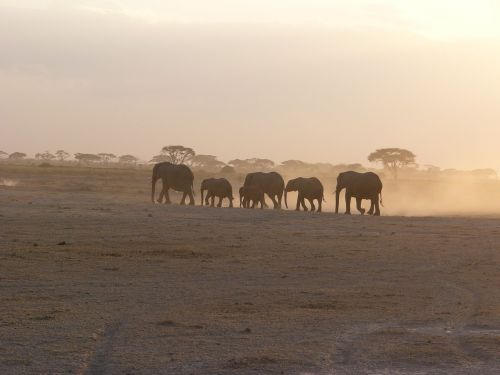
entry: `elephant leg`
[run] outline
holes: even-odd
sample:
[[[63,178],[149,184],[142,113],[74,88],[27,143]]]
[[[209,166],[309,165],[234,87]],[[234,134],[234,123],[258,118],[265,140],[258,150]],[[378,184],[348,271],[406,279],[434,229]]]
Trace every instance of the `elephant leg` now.
[[[218,208],[222,207],[222,198],[223,200],[222,196],[219,196],[219,201],[217,205],[217,207],[220,207]]]
[[[275,195],[268,194],[269,198],[271,199],[273,203],[274,209],[279,209],[280,207],[276,199]]]
[[[168,185],[165,185],[165,186],[160,194],[159,202],[161,203],[163,199],[164,196],[165,198],[165,204],[171,204],[171,202],[169,194],[169,189]]]
[[[213,195],[211,195],[210,204],[211,207],[214,207],[215,203],[215,196]]]
[[[168,182],[166,178],[162,178],[162,191],[161,189],[160,195],[158,199],[158,203],[162,203],[163,202],[163,198],[165,198],[165,204],[171,204],[169,194],[168,192],[169,188]]]
[[[316,208],[314,204],[314,199],[308,199],[310,203],[311,207],[311,212],[317,211],[316,210]]]
[[[345,198],[346,207],[346,211],[345,214],[350,215],[351,213],[350,207],[351,201],[351,197],[352,199],[351,193],[346,191]]]
[[[169,194],[169,190],[167,188],[164,192],[165,202],[165,204],[171,204],[171,202]]]
[[[207,193],[207,195],[205,199],[205,205],[208,206],[210,205],[210,195],[211,197],[210,193]]]
[[[187,193],[185,192],[183,192],[183,194],[180,205],[185,205],[185,201],[187,196]]]
[[[378,196],[377,199],[375,201],[375,209],[374,216],[380,216],[380,210]]]
[[[301,205],[304,211],[307,212],[308,210],[308,208],[305,203],[305,199],[304,196],[301,196]]]
[[[300,192],[297,197],[296,210],[296,211],[300,211],[300,207],[302,198]]]
[[[228,196],[229,202],[229,207],[232,208],[233,208],[233,201],[230,196]]]
[[[320,198],[318,198],[318,207],[317,212],[322,212],[322,197]]]
[[[362,205],[362,198],[356,198],[356,206],[358,210],[361,214],[362,215],[364,215],[365,211],[365,209],[363,209],[361,203]]]
[[[375,206],[375,201],[372,197],[371,202],[371,203],[369,211],[366,213],[369,215],[373,215]]]
[[[190,206],[194,206],[195,204],[195,200],[194,195],[192,189],[189,189],[187,193],[187,196],[188,194],[190,200],[189,204]]]

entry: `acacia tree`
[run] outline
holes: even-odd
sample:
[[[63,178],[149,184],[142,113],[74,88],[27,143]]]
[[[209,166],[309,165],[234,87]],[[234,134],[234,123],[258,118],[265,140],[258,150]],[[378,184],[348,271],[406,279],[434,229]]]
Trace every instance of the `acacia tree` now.
[[[185,164],[191,161],[194,156],[195,156],[195,152],[192,148],[186,147],[179,145],[170,145],[162,148],[162,155],[166,156],[166,160],[174,164]]]
[[[85,153],[76,153],[74,158],[80,162],[87,163],[95,162],[99,162],[101,159],[98,155]]]
[[[217,170],[223,168],[226,164],[222,162],[218,160],[217,161],[217,157],[213,155],[196,155],[192,157],[191,162],[191,166],[202,169],[211,170]]]
[[[135,164],[137,163],[139,159],[136,157],[132,155],[126,154],[128,155],[123,155],[118,158],[118,159],[120,163],[129,164]]]
[[[39,153],[35,154],[35,158],[39,160],[49,161],[55,159],[56,157],[56,156],[47,151],[43,152],[45,153]]]
[[[268,170],[274,168],[275,164],[272,160],[266,159],[254,158],[249,159],[245,159],[243,160],[239,159],[235,159],[228,162],[228,164],[232,166],[236,169],[245,170]]]
[[[399,169],[406,166],[415,164],[416,155],[410,151],[405,149],[395,148],[386,148],[382,149],[379,149],[371,153],[368,157],[369,162],[379,162],[392,173],[396,180],[397,178]]]
[[[20,160],[24,159],[27,155],[27,154],[20,152],[13,152],[15,153],[11,153],[8,158],[12,160]]]
[[[69,158],[70,156],[71,155],[67,152],[63,150],[57,150],[55,154],[58,160],[62,162]]]
[[[153,156],[151,160],[150,159],[150,163],[155,163],[170,162],[170,158],[166,155],[162,154],[157,155]]]
[[[107,164],[109,161],[116,158],[116,155],[115,155],[111,153],[100,153],[96,155],[100,158],[100,160],[103,162]]]
[[[286,160],[281,163],[283,168],[288,169],[301,169],[305,168],[310,167],[310,164],[307,163],[299,160]]]

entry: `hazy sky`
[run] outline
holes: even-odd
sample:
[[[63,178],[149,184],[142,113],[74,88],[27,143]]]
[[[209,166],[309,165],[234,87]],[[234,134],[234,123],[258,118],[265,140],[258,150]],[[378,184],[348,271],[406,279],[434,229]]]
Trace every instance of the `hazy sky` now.
[[[297,158],[305,161],[366,162],[367,154],[379,147],[406,147],[415,152],[419,163],[461,168],[500,167],[500,2],[493,0],[208,0],[0,0],[0,150],[31,153],[62,148],[72,152],[96,152],[133,153],[147,160],[166,144],[181,144],[195,148],[196,152],[214,154],[224,161],[237,157],[265,157],[278,161]]]

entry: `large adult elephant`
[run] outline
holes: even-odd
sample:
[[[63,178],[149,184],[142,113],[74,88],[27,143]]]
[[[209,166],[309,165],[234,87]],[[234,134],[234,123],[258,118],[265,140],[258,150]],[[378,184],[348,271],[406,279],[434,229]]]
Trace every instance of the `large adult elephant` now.
[[[227,179],[223,178],[210,178],[202,181],[201,188],[201,205],[203,206],[204,204],[214,206],[215,197],[219,198],[219,203],[218,201],[217,207],[221,207],[223,199],[227,198],[229,201],[229,207],[233,208],[233,192],[232,187],[230,183]],[[204,201],[204,192],[207,191],[206,199]],[[209,200],[211,200],[211,205],[209,201]]]
[[[356,198],[357,209],[362,215],[366,212],[361,206],[362,199],[367,199],[371,201],[371,206],[368,214],[373,214],[380,217],[379,198],[380,195],[380,204],[382,204],[382,183],[378,175],[372,172],[360,173],[352,171],[348,171],[339,174],[337,178],[336,195],[336,207],[335,212],[338,213],[340,192],[345,188],[346,214],[350,214],[350,203],[352,197]]]
[[[308,211],[305,203],[306,198],[310,202],[311,206],[311,211],[315,211],[316,209],[314,202],[316,199],[318,202],[318,207],[317,211],[320,212],[322,211],[322,203],[324,199],[324,189],[322,184],[318,179],[314,177],[310,178],[304,178],[300,177],[288,181],[286,186],[284,195],[285,199],[285,204],[288,209],[287,198],[287,193],[291,191],[297,191],[298,193],[296,208],[297,211],[299,211],[301,205],[304,211]]]
[[[193,186],[194,176],[191,170],[186,165],[178,165],[167,162],[154,164],[152,175],[152,193],[151,198],[153,203],[155,200],[155,187],[158,179],[162,179],[162,190],[158,199],[158,203],[162,203],[164,196],[166,205],[171,203],[168,191],[171,189],[178,191],[183,192],[183,196],[181,201],[181,205],[185,204],[186,197],[189,196],[190,200],[190,205],[195,205],[193,190]]]
[[[285,184],[283,179],[281,175],[275,172],[271,172],[267,173],[263,172],[248,173],[245,179],[244,187],[255,186],[259,187],[272,200],[275,209],[280,209],[281,207]]]

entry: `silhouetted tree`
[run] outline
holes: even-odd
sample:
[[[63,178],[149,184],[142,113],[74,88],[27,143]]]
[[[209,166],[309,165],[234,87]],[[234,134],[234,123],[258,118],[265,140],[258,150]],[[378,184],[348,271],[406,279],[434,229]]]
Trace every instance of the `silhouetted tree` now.
[[[174,164],[185,164],[189,162],[195,155],[195,151],[191,148],[186,147],[179,145],[170,145],[162,148],[162,154],[168,157],[167,161],[168,161]]]
[[[12,160],[20,160],[24,159],[27,155],[27,154],[20,152],[13,152],[15,153],[11,153],[8,158]]]
[[[168,155],[160,154],[158,155],[153,156],[151,160],[150,159],[150,163],[156,163],[167,162],[171,162],[171,160],[169,156]]]
[[[56,157],[56,156],[47,151],[43,152],[45,153],[39,153],[35,154],[35,158],[39,160],[49,161],[55,159]]]
[[[484,178],[488,179],[497,178],[497,172],[493,169],[486,168],[484,169],[476,169],[471,171],[471,174],[476,177],[480,178]]]
[[[107,163],[111,160],[116,158],[116,155],[115,155],[111,153],[99,153],[97,155],[103,163]]]
[[[74,158],[80,162],[86,163],[99,162],[101,159],[98,155],[85,153],[76,153]]]
[[[266,159],[254,158],[249,159],[245,159],[243,160],[239,159],[235,159],[228,162],[228,164],[234,167],[235,169],[248,171],[249,170],[268,170],[274,168],[275,164],[272,160]]]
[[[70,154],[67,152],[63,150],[57,150],[55,154],[58,160],[62,162],[63,161],[64,161],[70,157]]]
[[[132,155],[126,154],[128,155],[123,155],[118,158],[118,159],[120,163],[129,164],[135,164],[137,163],[139,159],[136,157]]]
[[[294,170],[302,169],[310,167],[310,164],[307,163],[299,160],[286,160],[288,161],[283,161],[281,164],[283,168],[287,169]]]
[[[385,148],[383,149],[379,149],[372,153],[368,157],[369,162],[377,162],[382,163],[384,167],[388,169],[393,175],[397,180],[398,174],[398,170],[403,167],[410,165],[415,164],[415,160],[416,156],[410,151],[405,149],[395,148]]]
[[[441,168],[437,166],[429,164],[427,164],[423,166],[426,168],[426,172],[431,173],[439,173],[441,170]]]
[[[226,165],[222,162],[218,160],[217,161],[217,157],[212,155],[196,155],[192,157],[191,162],[191,166],[193,167],[211,171],[215,170],[219,170]]]

